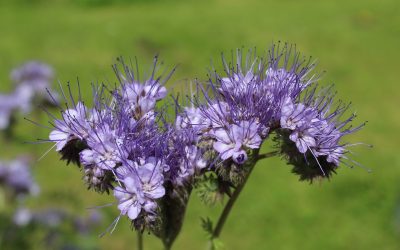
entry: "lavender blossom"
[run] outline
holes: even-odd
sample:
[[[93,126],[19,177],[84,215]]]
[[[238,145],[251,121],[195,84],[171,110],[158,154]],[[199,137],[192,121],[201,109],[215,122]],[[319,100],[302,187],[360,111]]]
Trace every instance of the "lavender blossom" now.
[[[10,76],[12,81],[16,84],[15,96],[18,96],[21,103],[21,107],[24,112],[30,112],[30,103],[36,98],[40,102],[46,102],[53,106],[58,104],[59,98],[58,94],[53,90],[51,88],[51,83],[53,79],[54,75],[53,69],[49,65],[36,61],[29,61],[17,68],[12,71]]]
[[[33,178],[30,169],[29,163],[26,157],[20,157],[20,158],[7,162],[0,162],[0,184],[4,185],[6,189],[10,191],[13,196],[18,197],[22,197],[28,195],[36,195],[40,192],[39,187]]]
[[[62,120],[55,120],[55,129],[50,133],[49,138],[51,141],[56,142],[56,151],[62,151],[68,143],[76,139],[80,140],[84,140],[88,137],[88,133],[90,126],[88,119],[87,113],[87,109],[82,102],[78,102],[76,106],[73,108],[68,109],[62,113]]]
[[[207,119],[204,118],[201,113],[200,109],[195,107],[184,107],[184,111],[179,115],[177,115],[176,122],[176,129],[183,129],[189,127],[193,128],[197,130],[202,129],[208,125],[207,123]]]
[[[353,128],[345,126],[354,119],[355,115],[353,115],[341,122],[340,119],[349,107],[340,103],[334,110],[331,110],[334,103],[334,97],[330,93],[330,88],[321,91],[321,94],[315,94],[317,89],[313,88],[303,99],[303,103],[294,104],[290,101],[286,101],[282,107],[281,130],[277,132],[283,139],[281,146],[282,153],[286,154],[289,164],[295,165],[293,171],[300,175],[300,179],[311,181],[317,177],[330,177],[341,161],[344,165],[360,164],[348,158],[345,154],[350,151],[345,148],[351,145],[340,142],[342,137],[348,134],[358,131],[363,125]],[[294,143],[297,151],[293,149],[292,143]],[[289,140],[283,138],[287,136]]]
[[[115,168],[121,160],[120,159],[120,152],[118,149],[118,137],[113,133],[107,125],[105,128],[100,127],[100,129],[93,129],[93,135],[89,135],[87,141],[86,139],[87,144],[90,149],[86,149],[80,153],[81,161],[84,165],[89,165],[94,164],[101,169],[105,170],[109,170]]]
[[[247,159],[247,155],[245,149],[255,149],[260,147],[261,143],[261,138],[258,134],[258,126],[253,122],[243,121],[237,125],[235,124],[231,125],[228,130],[222,129],[218,129],[212,133],[216,140],[213,146],[216,151],[220,153],[221,160],[225,160],[232,157],[233,161],[239,164],[243,164]]]
[[[163,223],[163,214],[159,214],[159,203],[163,203],[163,199],[169,199],[180,189],[190,188],[193,177],[197,172],[206,167],[206,163],[201,157],[202,151],[196,147],[198,131],[191,127],[169,125],[162,110],[157,109],[157,102],[166,97],[166,89],[163,85],[170,75],[165,78],[156,76],[156,66],[157,58],[155,58],[154,70],[144,82],[139,80],[136,73],[131,69],[120,59],[120,64],[113,67],[121,85],[110,91],[106,86],[93,88],[94,108],[89,108],[84,105],[82,100],[69,100],[70,105],[61,114],[62,118],[54,121],[54,129],[50,134],[50,140],[55,143],[56,151],[60,152],[63,160],[71,161],[83,167],[84,179],[88,187],[98,192],[108,192],[112,190],[118,202],[118,207],[122,215],[126,215],[136,227],[141,229],[146,227],[150,230],[158,228],[157,223]]]
[[[17,84],[22,84],[29,81],[30,82],[34,85],[39,86],[46,86],[47,82],[46,80],[52,78],[54,73],[50,66],[47,65],[36,61],[31,61],[26,63],[18,68],[14,69],[11,73],[11,79]]]
[[[11,122],[13,113],[18,109],[19,103],[17,97],[16,99],[14,95],[5,95],[1,94],[0,97],[0,130],[3,130],[9,127],[10,123]]]
[[[122,96],[124,100],[128,102],[130,111],[136,119],[139,119],[150,112],[154,110],[156,102],[162,99],[166,96],[166,92],[167,92],[165,87],[160,85],[157,81],[153,80],[147,81],[144,84],[136,82],[127,82],[126,84],[122,85],[123,91],[122,90],[123,95]]]
[[[123,166],[124,170],[119,172],[121,175],[120,183],[124,186],[119,186],[114,189],[114,195],[117,199],[119,203],[118,208],[121,212],[122,215],[127,215],[132,220],[136,219],[141,211],[143,210],[147,213],[151,214],[155,214],[155,210],[157,209],[157,205],[156,200],[164,196],[165,194],[165,189],[163,186],[163,181],[162,168],[160,168],[160,163],[153,158],[149,158],[145,163],[143,160],[141,164],[134,162],[130,163],[130,166]]]
[[[169,181],[179,186],[183,186],[191,182],[193,177],[208,165],[207,160],[203,158],[203,150],[197,146],[199,137],[198,136],[198,130],[192,127],[188,127],[182,128],[177,125],[180,121],[180,116],[178,116],[175,127],[179,127],[176,129],[170,129],[168,136],[169,145],[166,152],[166,164],[171,167],[167,173]]]
[[[160,101],[166,98],[167,91],[164,85],[171,75],[164,77],[158,75],[158,60],[156,56],[151,73],[139,80],[139,72],[132,69],[119,59],[120,64],[113,66],[120,85],[111,90],[106,86],[93,88],[94,104],[92,108],[86,107],[81,99],[65,101],[70,104],[61,114],[61,119],[54,120],[54,129],[50,134],[50,141],[55,142],[56,151],[62,155],[62,159],[73,162],[82,167],[87,186],[98,192],[113,192],[121,216],[127,216],[135,229],[141,232],[146,229],[162,239],[168,250],[180,230],[189,197],[193,188],[203,181],[211,185],[203,185],[203,197],[212,197],[206,192],[213,193],[215,198],[227,194],[234,201],[246,182],[253,168],[259,160],[278,154],[285,158],[295,174],[300,175],[300,179],[312,181],[316,178],[329,178],[341,164],[357,164],[347,156],[349,147],[355,145],[342,142],[343,137],[360,129],[363,125],[353,128],[350,124],[355,116],[341,120],[348,107],[339,102],[335,109],[334,96],[330,94],[330,88],[321,91],[315,86],[320,76],[313,73],[314,65],[310,58],[301,57],[294,46],[271,46],[265,58],[257,56],[251,49],[247,55],[238,49],[234,62],[228,62],[223,58],[224,74],[214,71],[206,84],[198,83],[198,92],[195,96],[191,95],[189,107],[181,107],[176,97],[174,105],[165,102],[162,108]],[[276,142],[277,152],[261,153],[262,143],[271,137]],[[213,238],[217,237],[223,221],[211,233]],[[175,110],[175,116],[168,112],[172,106]]]
[[[238,50],[236,57],[236,62],[227,62],[222,59],[226,76],[221,76],[217,73],[213,74],[208,85],[199,85],[200,92],[204,97],[205,103],[198,97],[196,101],[196,106],[191,110],[199,110],[199,115],[194,115],[189,112],[184,121],[186,125],[191,122],[201,124],[200,140],[212,137],[214,141],[212,146],[224,163],[231,158],[236,164],[242,164],[248,161],[248,153],[258,149],[269,134],[278,134],[279,139],[285,137],[281,145],[285,145],[281,153],[291,159],[289,164],[310,165],[310,170],[318,166],[318,171],[304,180],[318,176],[330,177],[330,169],[336,168],[342,160],[348,160],[353,163],[346,155],[346,144],[340,143],[342,137],[359,129],[343,129],[352,120],[353,116],[343,122],[339,122],[339,117],[347,110],[341,106],[331,113],[328,111],[333,104],[333,99],[328,90],[318,94],[314,83],[319,80],[319,75],[311,73],[315,66],[310,59],[300,57],[295,48],[288,45],[282,47],[278,44],[269,50],[266,59],[257,57],[251,50],[244,59],[242,51]]]
[[[37,62],[29,62],[12,71],[11,76],[12,81],[15,83],[15,88],[12,93],[6,94],[0,94],[0,130],[8,130],[8,135],[11,135],[11,124],[14,118],[14,114],[18,111],[25,114],[30,112],[34,106],[39,105],[46,104],[49,106],[54,106],[58,101],[58,94],[49,87],[53,77],[53,72],[50,66]]]

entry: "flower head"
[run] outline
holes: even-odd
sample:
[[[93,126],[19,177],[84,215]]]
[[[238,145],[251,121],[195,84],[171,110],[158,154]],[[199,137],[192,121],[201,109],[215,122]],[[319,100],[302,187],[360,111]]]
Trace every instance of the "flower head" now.
[[[19,67],[15,69],[11,72],[11,79],[17,86],[15,92],[15,94],[23,105],[24,103],[23,110],[28,113],[30,107],[28,104],[37,99],[41,102],[53,105],[57,105],[59,101],[59,96],[55,91],[51,89],[51,83],[53,80],[54,74],[53,70],[49,65],[36,61],[29,61]]]
[[[183,186],[189,183],[196,170],[206,165],[200,160],[200,152],[196,147],[197,140],[193,127],[181,128],[167,124],[163,110],[158,110],[157,103],[167,96],[164,84],[169,77],[164,78],[156,75],[157,58],[155,58],[154,68],[150,76],[144,80],[140,80],[137,74],[120,59],[120,64],[113,66],[120,85],[111,91],[105,86],[93,88],[94,104],[92,108],[87,107],[82,100],[68,100],[72,104],[62,111],[61,118],[54,121],[54,129],[50,134],[50,140],[56,143],[56,150],[62,154],[62,158],[82,166],[84,174],[84,179],[88,187],[100,192],[108,192],[112,190],[118,202],[118,207],[122,215],[127,215],[137,227],[144,227],[142,221],[151,222],[157,218],[158,203],[173,186]]]
[[[14,112],[18,109],[19,105],[18,99],[13,95],[11,94],[7,95],[5,94],[0,94],[0,130],[2,130],[7,129],[12,121],[12,116]]]
[[[304,95],[303,102],[299,101],[295,104],[290,100],[285,101],[282,107],[281,118],[281,128],[278,133],[283,140],[282,145],[282,151],[287,157],[290,164],[294,165],[294,171],[301,176],[300,178],[312,181],[315,177],[330,177],[332,172],[338,167],[340,162],[342,162],[347,165],[346,161],[350,161],[351,164],[358,164],[348,158],[345,154],[349,152],[346,148],[352,145],[341,142],[343,137],[359,130],[364,124],[353,128],[347,125],[354,119],[355,115],[351,115],[346,119],[341,122],[341,118],[347,110],[349,106],[339,103],[335,109],[331,109],[334,103],[334,96],[330,94],[330,88],[322,90],[320,94],[316,94],[316,88]]]
[[[289,163],[293,165],[304,166],[308,165],[312,168],[318,168],[311,176],[329,176],[332,169],[336,168],[344,160],[349,160],[345,154],[349,152],[346,148],[350,145],[341,143],[341,139],[346,135],[356,131],[361,127],[351,128],[344,128],[354,119],[354,115],[343,121],[339,119],[347,109],[340,103],[338,108],[331,111],[334,101],[334,96],[330,95],[330,89],[319,91],[315,85],[319,79],[319,75],[311,73],[315,66],[310,58],[301,57],[294,46],[277,44],[271,47],[265,58],[256,56],[251,49],[245,57],[240,49],[236,53],[236,61],[228,62],[222,57],[225,75],[214,73],[207,85],[198,84],[203,98],[196,97],[196,106],[188,111],[183,123],[199,127],[199,140],[212,138],[213,149],[218,153],[221,160],[226,161],[231,159],[238,164],[244,164],[248,159],[248,153],[260,148],[263,141],[267,139],[269,134],[277,134],[284,146],[281,153],[289,158]]]
[[[29,162],[26,157],[21,157],[12,161],[6,162],[0,162],[0,184],[4,185],[6,189],[11,191],[12,195],[17,196],[23,196],[28,194],[33,195],[37,195],[39,192],[39,187],[34,180],[30,169]]]
[[[228,129],[221,128],[215,130],[212,134],[216,141],[213,145],[215,150],[220,153],[221,160],[226,160],[231,157],[235,162],[239,164],[243,164],[247,159],[246,149],[255,149],[260,147],[261,143],[261,138],[258,134],[258,128],[255,122],[242,121],[240,124],[234,124],[230,125]]]
[[[158,163],[154,157],[140,162],[129,162],[128,165],[124,165],[118,174],[120,180],[121,186],[116,187],[114,190],[114,195],[118,201],[118,208],[123,215],[127,215],[131,220],[135,220],[139,215],[141,211],[151,214],[155,214],[157,207],[157,200],[165,195],[165,189],[163,185],[163,176],[159,161]]]

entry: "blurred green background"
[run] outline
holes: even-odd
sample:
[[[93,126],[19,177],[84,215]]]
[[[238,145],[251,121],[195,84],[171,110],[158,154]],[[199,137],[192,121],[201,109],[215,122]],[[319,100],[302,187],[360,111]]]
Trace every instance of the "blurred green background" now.
[[[22,0],[8,1],[0,0],[0,91],[11,90],[9,71],[29,59],[39,59],[54,66],[57,78],[61,83],[74,82],[79,76],[85,100],[91,99],[90,82],[115,81],[111,67],[116,57],[122,55],[128,58],[138,57],[142,65],[150,65],[153,54],[159,53],[166,65],[180,65],[170,84],[182,83],[193,78],[205,79],[210,60],[218,62],[220,52],[243,46],[250,47],[256,46],[260,51],[268,48],[271,42],[280,40],[296,43],[299,51],[319,59],[318,71],[328,70],[322,81],[327,84],[334,83],[341,99],[353,102],[353,110],[359,114],[358,122],[369,121],[368,126],[350,139],[373,144],[375,148],[360,147],[356,149],[355,159],[373,170],[371,174],[361,168],[350,169],[343,166],[332,180],[311,185],[298,181],[284,162],[278,159],[266,160],[257,167],[231,214],[221,238],[227,249],[400,249],[400,152],[400,98],[398,81],[400,50],[400,2],[396,0],[333,1],[289,0],[276,1],[236,0],[171,1],[119,0],[110,2],[105,0]],[[59,156],[53,151],[35,164],[35,177],[41,187],[42,195],[29,201],[31,207],[38,208],[50,205],[58,205],[80,214],[88,213],[86,208],[106,204],[113,201],[112,196],[104,196],[85,190],[79,169],[58,161]],[[193,194],[182,232],[175,244],[175,249],[206,249],[206,238],[200,226],[200,216],[211,215],[214,219],[222,208],[222,204],[209,208],[201,204],[197,196]],[[19,117],[16,140],[11,142],[0,139],[0,159],[10,159],[24,152],[30,152],[37,160],[51,145],[31,145],[22,142],[47,137],[49,131],[30,124]],[[101,249],[134,249],[136,239],[126,219],[122,219],[113,234],[98,239]],[[103,226],[98,228],[96,233],[101,234],[119,213],[115,207],[101,208],[106,215]],[[145,236],[145,249],[162,249],[160,242],[151,236]],[[46,114],[34,114],[28,117],[47,123]],[[42,249],[38,241],[35,249]]]

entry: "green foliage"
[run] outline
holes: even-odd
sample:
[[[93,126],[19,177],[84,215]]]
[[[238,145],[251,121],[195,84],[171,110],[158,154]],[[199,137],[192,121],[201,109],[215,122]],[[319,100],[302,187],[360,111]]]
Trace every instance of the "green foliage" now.
[[[210,239],[212,238],[213,228],[213,224],[212,220],[208,217],[204,218],[200,218],[201,220],[201,225],[203,229],[206,233],[207,234],[207,238]]]
[[[239,1],[235,0],[201,1],[164,1],[103,5],[98,8],[88,8],[68,0],[40,0],[38,4],[20,4],[21,0],[0,0],[0,27],[2,38],[0,42],[0,91],[10,90],[9,72],[12,68],[29,59],[40,59],[54,66],[57,80],[64,84],[69,80],[73,82],[79,75],[84,101],[91,102],[90,81],[115,83],[109,66],[117,56],[138,57],[140,61],[150,60],[157,52],[167,65],[180,64],[171,84],[177,92],[187,87],[185,79],[205,79],[210,60],[219,68],[219,54],[241,46],[249,47],[256,46],[261,53],[272,41],[280,40],[297,43],[298,48],[306,55],[311,55],[319,61],[318,70],[328,70],[322,83],[334,83],[340,97],[353,102],[361,119],[371,121],[364,130],[353,137],[351,141],[363,141],[375,146],[374,151],[356,149],[357,159],[374,170],[372,174],[358,168],[350,170],[342,166],[329,183],[307,185],[292,174],[281,160],[270,159],[261,161],[255,169],[231,215],[221,238],[229,249],[362,249],[399,249],[399,231],[394,221],[400,191],[398,186],[400,157],[398,153],[400,118],[398,114],[399,98],[398,72],[400,20],[398,0],[332,1]],[[35,207],[60,201],[46,195],[56,190],[73,195],[77,201],[62,202],[63,206],[72,208],[80,214],[88,207],[113,203],[112,196],[101,196],[85,190],[79,170],[65,167],[56,153],[52,152],[37,164],[35,172],[44,197],[30,203]],[[29,124],[19,114],[14,132],[19,141],[7,141],[1,137],[1,158],[11,158],[23,151],[32,153],[37,160],[51,145],[20,144],[21,141],[33,141],[37,138],[47,138],[49,131]],[[204,235],[198,226],[198,217],[213,211],[201,204],[196,196],[192,196],[182,233],[175,243],[175,249],[204,249]],[[126,220],[121,220],[115,232],[97,240],[103,249],[132,249],[135,238]],[[156,239],[144,235],[145,249],[163,249]],[[110,223],[118,216],[117,208],[102,208],[109,215],[103,220]],[[46,115],[41,115],[33,120],[48,124]],[[31,242],[38,242],[41,238],[30,238]],[[98,235],[106,229],[99,227]]]
[[[218,202],[222,202],[224,196],[225,190],[229,187],[224,187],[221,179],[213,172],[208,172],[203,175],[202,175],[200,179],[196,180],[195,186],[197,194],[201,201],[205,203],[207,205],[213,205]]]
[[[207,217],[205,218],[201,218],[201,223],[202,227],[206,234],[206,238],[208,239],[209,249],[214,250],[220,250],[224,249],[224,245],[220,239],[212,237],[213,231],[213,223],[211,219]]]

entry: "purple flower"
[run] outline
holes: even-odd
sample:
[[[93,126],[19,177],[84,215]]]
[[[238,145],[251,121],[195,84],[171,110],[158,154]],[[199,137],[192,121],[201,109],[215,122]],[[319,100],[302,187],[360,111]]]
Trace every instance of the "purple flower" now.
[[[316,132],[314,128],[308,128],[305,126],[295,130],[289,137],[293,142],[295,142],[298,149],[300,153],[305,153],[307,150],[316,146],[315,133]]]
[[[31,111],[32,109],[32,102],[35,95],[35,91],[31,86],[27,85],[18,85],[15,90],[13,94],[12,94],[14,98],[16,98],[18,101],[18,107],[22,112],[23,113],[27,113]]]
[[[53,76],[53,71],[50,66],[40,62],[34,61],[30,61],[15,69],[11,72],[11,78],[15,83],[20,84],[28,81],[35,85],[41,86],[40,85],[46,86],[47,82],[43,83],[44,80],[51,79]]]
[[[236,124],[230,125],[228,130],[222,128],[216,130],[212,133],[216,140],[216,141],[213,145],[215,150],[220,153],[221,160],[225,160],[232,157],[235,162],[239,164],[243,164],[247,159],[247,155],[245,151],[246,148],[253,149],[259,148],[261,144],[261,138],[258,134],[258,128],[257,124],[253,122],[244,121],[237,125]]]
[[[156,56],[154,59],[154,67],[151,75],[146,81],[140,81],[134,72],[126,66],[121,57],[120,59],[122,71],[116,64],[114,68],[121,85],[121,88],[117,95],[121,95],[116,99],[123,99],[118,102],[126,102],[127,112],[131,114],[136,120],[138,120],[145,116],[152,118],[154,116],[153,112],[155,108],[156,102],[166,97],[167,91],[163,84],[168,80],[172,73],[165,78],[157,77],[155,76],[158,59]]]
[[[347,108],[341,105],[332,110],[333,97],[326,92],[317,93],[317,88],[311,85],[319,79],[311,73],[314,65],[311,61],[301,57],[292,46],[285,45],[281,49],[279,44],[269,49],[267,57],[258,57],[251,50],[245,57],[239,49],[234,62],[227,63],[223,57],[224,74],[213,73],[206,84],[198,84],[198,94],[190,97],[190,107],[180,107],[178,97],[162,106],[159,101],[166,97],[165,81],[171,76],[163,77],[158,75],[156,58],[151,72],[143,79],[139,79],[139,73],[128,66],[119,58],[120,65],[113,66],[120,85],[111,90],[105,86],[93,88],[94,108],[87,109],[80,99],[76,102],[71,96],[71,107],[62,112],[62,119],[56,119],[54,123],[55,128],[50,134],[50,140],[56,143],[56,150],[62,154],[64,159],[75,159],[77,165],[81,164],[87,186],[100,192],[113,190],[120,214],[129,217],[134,227],[139,230],[148,229],[158,235],[174,238],[180,227],[174,224],[173,232],[159,232],[160,229],[168,231],[170,222],[179,224],[183,214],[175,215],[185,209],[190,192],[202,179],[216,185],[217,192],[230,194],[231,188],[241,183],[257,161],[274,153],[259,154],[261,144],[272,134],[281,154],[293,168],[293,172],[300,175],[301,180],[312,180],[318,177],[329,177],[344,160],[353,161],[347,157],[349,144],[342,142],[343,137],[358,130],[349,126],[354,116],[342,121],[341,117]],[[174,107],[176,116],[170,114]],[[215,171],[209,175],[205,173]]]
[[[140,204],[136,193],[138,192],[137,188],[135,184],[136,181],[134,179],[135,176],[129,176],[124,179],[124,182],[125,188],[123,188],[119,186],[114,189],[114,195],[118,201],[119,202],[118,207],[118,208],[121,212],[122,215],[128,215],[128,217],[132,220],[136,219],[138,216],[141,210],[141,204]]]
[[[195,129],[201,129],[207,126],[207,120],[203,117],[201,112],[199,108],[193,107],[185,107],[183,113],[184,114],[177,115],[176,122],[176,128],[179,129],[190,127],[194,128]]]
[[[324,89],[317,93],[317,89],[314,87],[307,92],[301,101],[297,101],[297,105],[289,101],[282,107],[281,127],[284,129],[278,133],[283,141],[281,145],[281,152],[287,156],[288,163],[294,166],[293,172],[300,175],[301,180],[312,180],[317,177],[322,177],[329,178],[341,162],[346,165],[362,165],[350,159],[346,154],[350,151],[345,148],[357,144],[348,144],[341,142],[343,137],[359,130],[364,124],[356,127],[346,126],[354,119],[355,115],[352,115],[346,119],[342,120],[340,119],[350,106],[340,103],[336,108],[332,108],[334,101],[334,97],[330,92],[330,88]],[[294,143],[293,147],[290,143]]]
[[[2,130],[8,128],[10,124],[11,117],[13,113],[18,108],[19,104],[18,99],[13,95],[6,95],[0,94],[0,130]]]
[[[156,77],[156,69],[145,81],[140,81],[136,73],[131,69],[120,58],[120,66],[115,65],[114,69],[121,85],[110,91],[107,87],[93,87],[94,107],[90,109],[83,105],[82,101],[69,100],[74,106],[62,112],[62,119],[54,121],[55,129],[50,134],[50,140],[56,142],[56,150],[62,154],[64,159],[72,159],[79,165],[83,165],[84,179],[88,187],[100,192],[114,190],[114,194],[118,201],[121,213],[135,220],[139,214],[148,219],[154,219],[157,215],[157,200],[164,196],[165,192],[164,185],[165,178],[172,183],[170,166],[166,162],[173,149],[169,148],[171,144],[169,135],[172,131],[171,127],[165,124],[163,112],[158,112],[156,103],[166,97],[166,88],[163,86],[167,78]],[[179,154],[174,159],[181,159]],[[175,146],[180,149],[180,145]]]
[[[24,156],[9,162],[0,162],[0,184],[5,185],[6,189],[10,190],[14,196],[22,196],[28,194],[33,195],[37,195],[40,191],[39,187],[33,179],[28,160]]]
[[[309,123],[310,121],[311,110],[305,106],[306,105],[300,103],[298,104],[294,104],[291,98],[287,97],[284,101],[281,112],[280,124],[282,128],[285,128],[293,130],[297,128],[301,127],[305,124]]]
[[[245,57],[241,50],[237,50],[236,61],[228,63],[222,57],[226,76],[221,76],[216,73],[210,80],[210,87],[198,85],[206,101],[205,105],[198,98],[196,103],[202,119],[203,129],[203,138],[211,134],[215,138],[214,149],[219,152],[222,160],[232,158],[237,163],[244,163],[247,159],[246,149],[256,149],[260,147],[262,140],[266,139],[271,132],[280,127],[294,129],[307,122],[312,112],[303,105],[295,103],[301,92],[314,81],[312,76],[307,77],[313,66],[300,61],[296,52],[291,65],[289,61],[293,50],[286,45],[283,49],[270,48],[268,61],[258,58],[251,50]],[[303,149],[306,143],[312,143],[307,136],[303,138],[301,133],[295,133],[291,136]]]
[[[56,151],[61,151],[66,145],[70,141],[74,139],[82,140],[88,137],[88,133],[90,128],[87,116],[87,109],[83,103],[78,102],[74,108],[68,109],[62,113],[62,120],[55,120],[55,129],[50,133],[49,138],[51,141],[56,142]]]
[[[153,111],[155,107],[156,101],[161,99],[166,95],[163,95],[165,89],[166,93],[165,87],[160,87],[157,83],[153,86],[139,83],[131,83],[123,85],[122,95],[123,99],[128,103],[129,114],[130,113],[137,119],[139,119],[148,113]],[[161,90],[159,94],[157,90]]]
[[[121,157],[119,147],[122,143],[122,139],[118,139],[118,135],[107,126],[102,127],[98,126],[97,128],[92,130],[88,136],[86,143],[90,149],[83,150],[80,154],[81,162],[85,165],[95,164],[102,169],[107,170],[113,169],[121,161]]]
[[[163,176],[160,170],[159,163],[155,162],[155,158],[152,158],[142,165],[135,162],[131,163],[127,172],[123,174],[121,181],[122,186],[115,187],[114,191],[114,195],[118,201],[118,208],[122,215],[127,215],[132,220],[136,219],[141,211],[143,210],[148,213],[154,214],[157,207],[156,200],[164,196],[165,194],[165,190],[163,186]]]
[[[169,145],[166,149],[166,164],[171,168],[166,172],[169,181],[170,181],[178,186],[182,186],[188,184],[190,185],[192,178],[202,170],[207,167],[208,163],[203,157],[203,150],[197,146],[199,138],[198,135],[198,130],[191,127],[184,127],[186,128],[170,129],[167,139]]]
[[[250,84],[254,81],[257,76],[253,74],[253,66],[248,70],[248,71],[243,74],[243,72],[237,72],[239,73],[234,72],[228,77],[224,77],[220,79],[221,85],[221,91],[227,90],[232,91],[236,93],[244,92],[249,84]],[[256,63],[256,61],[252,64]]]
[[[22,107],[25,112],[29,112],[30,105],[27,105],[32,102],[34,97],[38,97],[42,100],[54,105],[58,104],[59,98],[58,94],[55,91],[51,90],[51,83],[53,79],[54,75],[53,69],[48,65],[40,62],[34,61],[30,61],[13,70],[11,73],[11,79],[17,86],[15,91],[15,95],[19,97],[21,102],[26,105]]]

